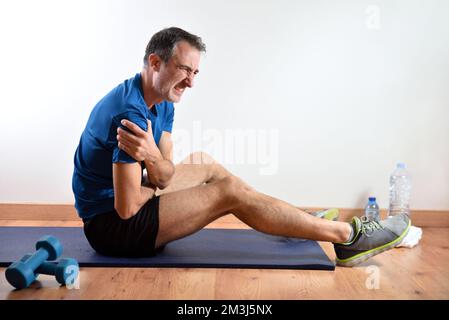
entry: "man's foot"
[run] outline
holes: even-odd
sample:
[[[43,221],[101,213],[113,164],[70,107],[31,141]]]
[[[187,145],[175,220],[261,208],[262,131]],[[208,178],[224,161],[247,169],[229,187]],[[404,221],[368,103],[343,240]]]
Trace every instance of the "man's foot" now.
[[[365,217],[359,218],[354,216],[352,221],[353,233],[352,240],[346,243],[334,243],[334,247],[337,257],[336,259],[337,265],[351,267],[360,263],[378,254],[393,248],[406,236],[410,228],[411,222],[407,214],[402,214],[385,219],[379,222],[373,221],[368,221]]]
[[[339,210],[335,208],[330,208],[332,209],[323,210],[315,212],[310,212],[313,216],[321,218],[328,220],[337,221],[339,216]]]

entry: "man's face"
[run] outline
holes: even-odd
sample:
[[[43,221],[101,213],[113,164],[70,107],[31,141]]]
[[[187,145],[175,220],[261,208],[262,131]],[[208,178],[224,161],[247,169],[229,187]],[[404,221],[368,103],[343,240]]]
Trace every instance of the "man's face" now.
[[[173,51],[173,54],[167,63],[162,62],[155,82],[155,86],[162,97],[165,100],[173,102],[179,102],[185,89],[193,87],[194,78],[198,71],[200,59],[200,52],[185,41],[182,41],[177,43]]]

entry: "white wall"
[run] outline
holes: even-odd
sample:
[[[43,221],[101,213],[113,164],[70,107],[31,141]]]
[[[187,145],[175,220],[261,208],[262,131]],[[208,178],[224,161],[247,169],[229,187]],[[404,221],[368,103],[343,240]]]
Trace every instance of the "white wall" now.
[[[406,162],[413,177],[412,208],[449,210],[449,36],[449,1],[393,0],[295,1],[288,0],[164,1],[127,0],[19,1],[0,1],[0,102],[2,123],[0,127],[0,202],[73,203],[71,184],[74,151],[89,114],[96,102],[117,84],[139,72],[145,47],[151,35],[164,27],[179,26],[202,37],[208,48],[194,89],[186,93],[182,102],[176,106],[175,131],[175,159],[179,160],[189,151],[203,147],[224,162],[228,168],[262,191],[302,206],[362,207],[368,194],[377,196],[381,207],[387,207],[388,177],[397,160]],[[255,144],[241,148],[231,136],[245,130],[242,142]]]

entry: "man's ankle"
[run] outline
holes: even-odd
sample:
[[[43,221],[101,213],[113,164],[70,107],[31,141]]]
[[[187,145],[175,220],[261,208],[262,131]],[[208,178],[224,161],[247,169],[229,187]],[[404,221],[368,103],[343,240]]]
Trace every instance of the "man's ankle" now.
[[[353,227],[351,223],[344,223],[345,225],[342,229],[342,233],[340,238],[338,242],[336,243],[348,243],[352,242],[355,234]]]

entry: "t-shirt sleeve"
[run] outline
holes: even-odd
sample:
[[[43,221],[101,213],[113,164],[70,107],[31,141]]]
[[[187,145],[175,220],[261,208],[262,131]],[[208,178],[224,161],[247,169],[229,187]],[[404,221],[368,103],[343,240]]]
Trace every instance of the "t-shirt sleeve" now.
[[[113,148],[112,163],[133,163],[138,162],[125,152],[118,147],[118,142],[116,138],[117,132],[117,127],[119,127],[130,132],[130,130],[121,124],[121,120],[125,119],[130,121],[134,123],[139,126],[142,130],[147,131],[148,127],[147,121],[146,117],[141,114],[137,112],[129,111],[115,116],[112,121],[110,130],[111,134]]]
[[[162,131],[165,131],[171,133],[172,131],[173,124],[174,120],[174,107],[173,103],[169,103],[167,106],[167,110],[165,122],[163,123],[165,123],[162,129]]]

